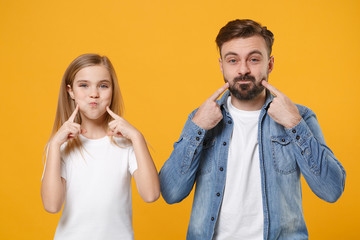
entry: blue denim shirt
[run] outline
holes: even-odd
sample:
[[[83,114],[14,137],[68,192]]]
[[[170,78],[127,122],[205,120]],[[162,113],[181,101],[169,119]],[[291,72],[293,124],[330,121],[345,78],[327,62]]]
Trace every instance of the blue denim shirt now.
[[[275,122],[267,113],[267,109],[274,98],[268,91],[266,101],[261,111],[258,126],[258,138],[264,220],[264,239],[308,239],[308,234],[303,215],[301,183],[300,178],[302,174],[313,192],[320,198],[328,202],[335,202],[341,195],[344,189],[346,173],[344,169],[331,150],[326,146],[323,135],[315,115],[309,108],[297,104],[302,120],[294,127],[288,130]],[[233,123],[227,107],[226,100],[230,94],[228,90],[218,102],[224,118],[212,129],[207,131],[199,127],[191,120],[197,110],[190,114],[179,139],[174,145],[174,149],[170,157],[159,172],[162,196],[168,204],[180,202],[187,197],[195,185],[195,191],[190,221],[187,234],[189,240],[198,239],[205,240],[212,239],[223,196],[226,178],[228,152],[229,144],[233,129]]]

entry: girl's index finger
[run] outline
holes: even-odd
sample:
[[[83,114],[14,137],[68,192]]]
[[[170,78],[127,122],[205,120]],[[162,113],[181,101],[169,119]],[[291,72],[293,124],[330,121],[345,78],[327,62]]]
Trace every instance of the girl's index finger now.
[[[264,87],[269,90],[276,96],[280,95],[281,94],[282,94],[277,88],[273,86],[269,83],[266,81],[264,80],[261,82]]]
[[[79,109],[79,105],[76,105],[76,107],[72,114],[71,115],[68,120],[70,122],[74,122],[74,121]]]
[[[114,118],[114,119],[118,119],[121,117],[119,116],[113,112],[111,110],[107,105],[106,109],[110,116]]]

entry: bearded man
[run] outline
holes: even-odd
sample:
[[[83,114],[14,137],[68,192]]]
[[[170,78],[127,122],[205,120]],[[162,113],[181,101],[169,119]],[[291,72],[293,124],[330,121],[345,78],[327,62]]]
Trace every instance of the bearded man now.
[[[220,54],[220,67],[226,83],[207,99],[200,107],[190,114],[179,139],[174,145],[174,150],[160,171],[161,193],[166,202],[170,204],[179,202],[187,197],[196,183],[196,187],[190,221],[186,239],[216,240],[243,239],[249,240],[262,239],[308,239],[308,234],[304,219],[302,205],[301,174],[313,192],[320,198],[328,202],[335,202],[343,193],[345,182],[345,170],[325,143],[319,124],[314,113],[307,107],[295,104],[284,94],[268,83],[268,77],[274,66],[274,58],[271,54],[274,38],[271,31],[252,20],[235,20],[228,23],[220,31],[216,39]],[[217,101],[223,92],[223,96]]]

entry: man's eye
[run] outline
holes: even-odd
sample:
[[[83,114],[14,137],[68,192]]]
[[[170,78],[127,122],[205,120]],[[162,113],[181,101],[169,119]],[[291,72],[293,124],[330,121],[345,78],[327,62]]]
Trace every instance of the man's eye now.
[[[259,60],[260,59],[253,58],[249,60],[252,62],[258,62]]]
[[[231,59],[227,61],[230,63],[236,63],[236,59]]]

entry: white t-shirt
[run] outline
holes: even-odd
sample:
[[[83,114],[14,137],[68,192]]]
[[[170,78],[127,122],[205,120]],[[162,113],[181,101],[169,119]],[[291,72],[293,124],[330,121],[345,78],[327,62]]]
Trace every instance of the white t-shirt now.
[[[71,152],[68,156],[64,157],[63,150],[66,143],[62,146],[62,154],[61,175],[66,181],[66,195],[65,202],[61,218],[57,227],[54,240],[113,240],[134,239],[132,220],[131,181],[131,176],[137,168],[137,164],[134,152],[132,147],[119,147],[110,142],[110,138],[106,136],[100,139],[88,139],[81,135],[79,139],[83,142],[84,149],[81,154],[79,150]],[[120,145],[124,145],[121,138],[114,138]]]
[[[232,136],[229,147],[225,189],[221,207],[215,229],[214,239],[219,240],[228,240],[237,239],[254,240],[263,239],[263,211],[261,187],[261,179],[259,161],[259,152],[257,136],[258,130],[258,122],[260,111],[243,111],[236,108],[231,104],[231,96],[227,100],[227,105],[230,113],[233,119],[234,126]]]

